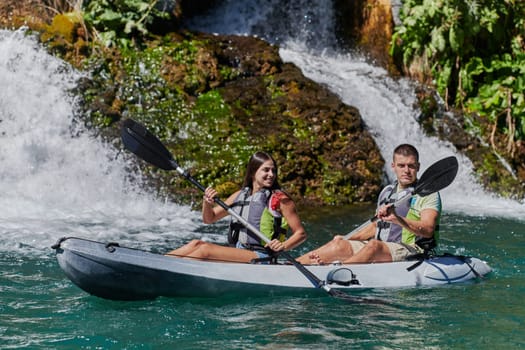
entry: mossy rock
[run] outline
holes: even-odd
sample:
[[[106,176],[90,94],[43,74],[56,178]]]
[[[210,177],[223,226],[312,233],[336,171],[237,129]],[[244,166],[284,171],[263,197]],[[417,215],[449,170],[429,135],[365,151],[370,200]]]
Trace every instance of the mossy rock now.
[[[91,58],[91,68],[95,73],[82,89],[85,100],[84,109],[88,124],[102,127],[107,138],[118,140],[118,121],[126,117],[130,117],[144,124],[165,143],[183,167],[191,171],[194,177],[203,184],[233,190],[232,184],[240,185],[248,159],[256,150],[264,150],[272,154],[279,163],[281,184],[299,201],[322,204],[338,204],[374,200],[381,186],[383,161],[376,145],[364,126],[357,110],[343,104],[337,96],[324,87],[304,77],[295,65],[281,62],[277,48],[257,38],[180,33],[163,37],[151,42],[142,50],[106,51],[104,57]],[[179,200],[191,201],[200,199],[200,194],[182,179],[150,169],[151,183]]]

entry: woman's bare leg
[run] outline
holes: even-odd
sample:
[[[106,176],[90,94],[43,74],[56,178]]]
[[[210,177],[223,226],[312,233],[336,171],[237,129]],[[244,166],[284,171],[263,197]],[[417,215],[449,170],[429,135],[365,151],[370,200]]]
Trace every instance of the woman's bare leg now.
[[[165,254],[175,256],[195,259],[212,260],[220,260],[230,262],[249,262],[253,259],[257,258],[258,256],[255,252],[245,249],[241,249],[232,247],[222,246],[198,240],[194,240],[184,246]]]
[[[165,255],[170,255],[174,256],[183,257],[191,255],[194,251],[198,249],[199,245],[203,244],[206,242],[199,240],[195,240],[197,239],[191,241],[183,246],[169,252]]]

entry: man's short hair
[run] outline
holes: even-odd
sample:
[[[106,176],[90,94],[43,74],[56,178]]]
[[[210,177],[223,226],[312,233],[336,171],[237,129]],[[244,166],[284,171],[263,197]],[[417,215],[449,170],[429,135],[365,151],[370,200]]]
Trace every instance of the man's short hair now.
[[[415,157],[417,162],[419,162],[419,154],[416,148],[413,146],[409,144],[400,144],[394,149],[393,156],[398,155],[408,156],[412,156]]]

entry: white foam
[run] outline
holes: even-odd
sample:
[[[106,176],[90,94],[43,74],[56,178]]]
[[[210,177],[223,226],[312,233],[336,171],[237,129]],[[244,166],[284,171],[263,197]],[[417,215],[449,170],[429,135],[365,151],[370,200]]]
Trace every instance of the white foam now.
[[[76,100],[69,92],[83,73],[76,71],[62,61],[50,55],[38,44],[37,40],[20,31],[0,31],[0,194],[0,241],[7,249],[19,247],[46,247],[58,237],[66,235],[79,235],[89,239],[104,236],[125,236],[131,231],[137,232],[135,239],[140,240],[141,232],[157,231],[173,237],[185,235],[194,230],[201,219],[187,207],[166,203],[140,189],[140,176],[129,176],[126,160],[111,145],[107,145],[75,123]]]

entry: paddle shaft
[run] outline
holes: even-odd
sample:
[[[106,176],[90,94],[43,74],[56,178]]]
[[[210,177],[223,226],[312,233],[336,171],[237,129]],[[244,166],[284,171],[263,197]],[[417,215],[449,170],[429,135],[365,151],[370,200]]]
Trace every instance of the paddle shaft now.
[[[344,236],[344,239],[348,239],[350,238],[370,224],[373,223],[378,220],[378,216],[374,214],[374,216]],[[407,200],[410,195],[411,197],[414,193],[414,189],[410,188],[403,193],[400,198],[396,200],[393,204],[394,209],[398,204],[399,204],[405,200]]]

